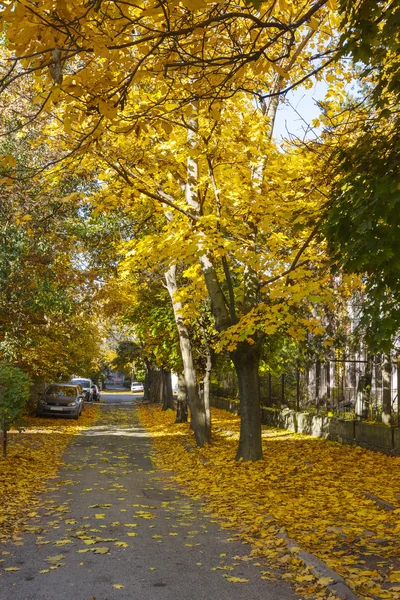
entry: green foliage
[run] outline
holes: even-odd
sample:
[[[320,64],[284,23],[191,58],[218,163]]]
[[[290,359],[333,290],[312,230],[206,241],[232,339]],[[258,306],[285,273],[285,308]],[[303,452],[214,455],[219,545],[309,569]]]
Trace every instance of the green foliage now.
[[[373,95],[374,101],[378,107],[383,108],[389,103],[390,97],[386,92],[393,93],[398,96],[400,92],[400,57],[399,53],[400,39],[400,0],[395,0],[389,3],[383,0],[341,0],[340,9],[343,15],[342,26],[341,51],[343,55],[352,55],[355,61],[364,64],[363,76],[373,75],[376,85]]]
[[[122,340],[118,345],[115,351],[117,356],[112,360],[111,365],[112,368],[129,376],[131,376],[133,370],[136,372],[138,364],[142,364],[143,348],[136,342],[128,340]]]
[[[11,424],[18,422],[29,398],[30,380],[29,376],[20,369],[5,362],[0,363],[0,421],[3,432],[9,430]]]
[[[331,193],[332,201],[324,231],[329,241],[330,249],[337,271],[343,267],[348,272],[353,272],[363,275],[366,287],[363,302],[362,326],[366,329],[371,346],[375,350],[387,350],[392,336],[400,326],[400,306],[398,302],[400,287],[400,201],[399,175],[400,157],[399,145],[400,131],[397,123],[388,121],[383,128],[380,119],[374,118],[366,122],[364,129],[354,143],[341,150],[338,160],[337,177]]]
[[[350,113],[353,128],[348,139],[343,138],[338,158],[335,183],[332,190],[330,207],[324,232],[328,239],[331,253],[338,272],[343,267],[348,272],[354,272],[362,275],[365,285],[365,291],[360,304],[360,328],[366,335],[371,351],[388,351],[392,344],[393,337],[400,326],[400,262],[400,183],[399,176],[400,154],[399,150],[400,130],[397,116],[400,93],[400,0],[392,2],[365,0],[341,0],[340,7],[343,13],[341,46],[343,55],[351,55],[356,64],[361,65],[360,78],[363,95],[362,111]]]
[[[100,337],[98,333],[98,323],[94,316],[96,309],[94,297],[99,277],[99,255],[105,255],[104,247],[109,244],[114,232],[107,237],[103,235],[101,248],[99,244],[99,232],[104,233],[104,219],[92,217],[84,202],[84,195],[93,189],[94,183],[73,168],[48,176],[41,172],[33,179],[34,170],[42,160],[54,158],[54,151],[43,136],[38,140],[42,132],[40,123],[35,123],[25,137],[9,136],[0,140],[0,153],[8,153],[0,163],[0,189],[2,197],[0,204],[0,360],[17,364],[35,380],[67,377],[73,372],[88,372],[100,353]],[[11,128],[18,124],[2,113],[0,123]]]

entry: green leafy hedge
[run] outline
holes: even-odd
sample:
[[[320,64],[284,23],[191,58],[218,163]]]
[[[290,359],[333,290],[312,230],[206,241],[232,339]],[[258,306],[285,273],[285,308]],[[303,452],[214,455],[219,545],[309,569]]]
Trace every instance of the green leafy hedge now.
[[[20,369],[7,363],[0,363],[0,420],[2,435],[3,458],[6,456],[7,446],[7,433],[12,424],[17,424],[19,423],[25,406],[29,398],[30,384],[31,384],[29,376]]]

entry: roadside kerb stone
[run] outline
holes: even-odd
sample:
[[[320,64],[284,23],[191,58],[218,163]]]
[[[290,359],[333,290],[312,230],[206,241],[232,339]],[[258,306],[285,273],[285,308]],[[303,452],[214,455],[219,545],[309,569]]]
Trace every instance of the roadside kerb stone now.
[[[282,532],[276,535],[277,537],[284,540],[289,551],[291,551],[295,548],[300,548],[300,550],[296,552],[296,557],[303,561],[306,566],[309,567],[312,573],[319,578],[328,577],[332,579],[332,582],[327,585],[327,589],[342,600],[360,600],[358,596],[348,587],[343,577],[342,577],[335,571],[329,567],[321,560],[314,555],[302,549],[298,543],[292,540],[286,533]]]
[[[392,511],[396,510],[396,506],[378,497],[371,493],[367,492],[363,492],[363,495],[367,498],[373,501],[379,506],[387,511]]]

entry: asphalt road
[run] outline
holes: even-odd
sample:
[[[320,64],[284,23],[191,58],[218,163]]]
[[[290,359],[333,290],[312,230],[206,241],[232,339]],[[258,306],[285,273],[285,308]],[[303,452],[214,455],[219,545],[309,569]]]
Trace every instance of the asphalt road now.
[[[109,390],[105,390],[101,392],[101,400],[108,405],[113,404],[124,404],[139,401],[143,399],[143,393],[132,393],[126,390],[115,390],[113,391]]]
[[[9,600],[294,600],[298,597],[286,582],[270,582],[261,579],[262,571],[269,567],[265,564],[260,565],[248,556],[250,547],[233,538],[233,533],[222,529],[201,510],[199,503],[182,495],[172,481],[169,474],[156,471],[149,457],[151,446],[150,438],[136,420],[133,400],[140,400],[140,395],[103,393],[102,420],[81,436],[77,436],[66,452],[65,463],[57,479],[51,481],[51,489],[42,499],[40,515],[32,519],[31,530],[0,548],[0,600]],[[232,576],[248,582],[232,582],[227,579]]]

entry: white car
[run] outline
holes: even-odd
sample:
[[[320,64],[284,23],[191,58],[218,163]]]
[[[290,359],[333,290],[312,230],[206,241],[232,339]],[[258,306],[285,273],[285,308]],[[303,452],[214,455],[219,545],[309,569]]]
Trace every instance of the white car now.
[[[143,393],[144,391],[144,385],[139,382],[132,382],[131,387],[131,392],[139,392]]]

